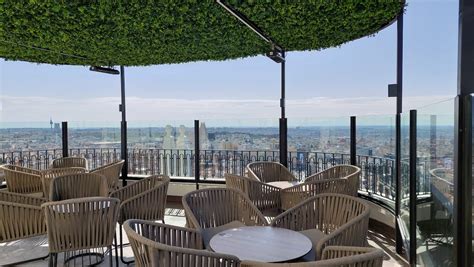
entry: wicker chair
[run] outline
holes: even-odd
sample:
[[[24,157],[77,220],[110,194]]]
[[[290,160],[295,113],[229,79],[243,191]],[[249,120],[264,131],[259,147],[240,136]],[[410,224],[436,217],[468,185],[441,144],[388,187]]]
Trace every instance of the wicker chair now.
[[[198,230],[168,225],[141,220],[127,220],[124,225],[125,231],[130,241],[136,262],[136,266],[141,267],[155,266],[178,267],[240,267],[240,260],[236,257],[232,255],[221,254],[202,249],[202,238]]]
[[[283,189],[280,191],[281,203],[281,210],[287,210],[295,206],[305,200],[313,196],[324,193],[338,193],[342,194],[346,192],[347,179],[342,178],[340,179],[334,179],[320,180],[307,182]]]
[[[279,163],[275,162],[252,162],[247,165],[246,168],[249,177],[255,178],[264,183],[274,182],[279,181],[297,181],[297,179],[286,167]]]
[[[67,175],[73,174],[86,173],[86,169],[82,168],[74,167],[70,168],[56,168],[44,170],[42,173],[43,197],[49,198],[50,194],[50,189],[52,180],[57,177]]]
[[[80,173],[78,174],[71,174],[54,178],[51,183],[50,191],[50,195],[49,197],[50,201],[57,201],[75,198],[96,197],[100,196],[104,197],[108,197],[108,192],[107,179],[103,176],[98,174],[84,173]]]
[[[119,211],[119,200],[114,198],[98,197],[86,197],[53,202],[47,202],[41,206],[44,211],[48,235],[50,258],[50,266],[57,266],[57,253],[108,247],[110,254],[110,266],[112,266],[112,243]]]
[[[111,192],[118,189],[119,187],[119,179],[122,168],[125,161],[123,160],[119,160],[121,161],[111,163],[100,167],[89,172],[92,173],[100,174],[106,177],[107,179],[109,190]]]
[[[41,179],[42,173],[41,171],[14,165],[2,165],[0,167],[4,173],[8,191],[17,193],[28,194],[35,194],[39,193],[41,195],[43,191],[42,183]]]
[[[12,241],[46,234],[46,227],[44,219],[44,215],[41,209],[41,205],[46,201],[44,198],[35,197],[17,193],[0,190],[0,243]],[[9,265],[17,265],[28,262],[47,258],[48,255],[45,256],[20,262],[12,263]]]
[[[284,228],[296,231],[300,231],[310,239],[313,244],[313,250],[305,256],[306,260],[320,259],[322,254],[323,249],[327,246],[367,246],[367,240],[369,216],[370,211],[369,206],[361,200],[351,196],[336,194],[321,194],[310,198],[277,216],[271,223],[272,226]]]
[[[241,265],[243,267],[320,267],[318,266],[332,267],[382,267],[384,254],[382,250],[366,247],[331,246],[327,246],[323,251],[321,261],[288,263],[265,263],[259,262],[243,261]]]
[[[281,208],[280,193],[280,188],[267,184],[261,182],[255,179],[231,174],[225,174],[225,180],[227,188],[232,188],[237,189],[243,192],[252,202],[261,212],[277,210]]]
[[[120,209],[120,213],[118,221],[119,225],[120,245],[120,257],[123,263],[130,263],[134,261],[126,262],[123,257],[123,247],[122,226],[125,221],[129,219],[158,220],[164,221],[167,193],[170,180],[169,176],[159,175],[154,175],[143,179],[137,182],[130,184],[111,193],[110,196],[121,200]],[[116,247],[116,254],[118,255]]]
[[[346,179],[346,185],[343,191],[342,189],[337,193],[341,193],[353,196],[357,196],[358,192],[359,184],[359,178],[361,171],[359,167],[351,165],[337,165],[310,176],[305,179],[305,183],[308,182],[337,179]]]
[[[75,167],[79,167],[87,169],[87,162],[86,158],[82,157],[64,157],[62,158],[54,159],[52,163],[52,168],[60,168]]]
[[[200,229],[205,246],[209,248],[209,243],[212,236],[222,231],[229,229],[243,226],[268,225],[264,216],[245,194],[239,190],[227,188],[215,188],[209,189],[196,190],[185,195],[182,200],[188,227]]]

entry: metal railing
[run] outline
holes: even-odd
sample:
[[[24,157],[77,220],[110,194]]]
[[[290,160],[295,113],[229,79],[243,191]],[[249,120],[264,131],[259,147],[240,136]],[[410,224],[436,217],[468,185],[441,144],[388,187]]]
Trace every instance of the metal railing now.
[[[194,150],[174,149],[129,149],[128,153],[129,167],[128,171],[130,176],[139,175],[166,174],[172,177],[193,178],[195,171],[194,167],[195,155]],[[201,150],[199,155],[200,173],[200,181],[204,182],[209,179],[218,180],[223,180],[225,173],[244,175],[246,165],[251,162],[258,161],[279,161],[279,151],[223,150]],[[357,163],[362,170],[359,187],[360,191],[394,201],[395,195],[395,177],[394,173],[395,165],[394,159],[370,156],[357,155]],[[335,165],[350,163],[350,155],[341,153],[313,152],[288,152],[289,163],[288,168],[301,182],[306,177]],[[0,153],[0,162],[4,164],[13,164],[38,169],[47,169],[54,158],[62,157],[62,149],[53,149],[51,150],[23,151]],[[81,156],[87,158],[89,168],[93,169],[121,158],[120,148],[78,148],[69,150],[69,156]]]

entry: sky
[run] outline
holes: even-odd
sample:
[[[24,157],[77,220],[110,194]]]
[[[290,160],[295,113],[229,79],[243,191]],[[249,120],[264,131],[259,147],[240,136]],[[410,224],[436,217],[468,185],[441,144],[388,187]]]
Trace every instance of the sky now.
[[[255,123],[268,126],[278,126],[280,89],[280,66],[264,56],[221,62],[201,62],[182,64],[126,68],[127,119],[131,125],[143,122],[159,124],[191,124],[195,118],[211,124],[226,124],[249,125]],[[396,83],[396,23],[374,35],[350,42],[339,47],[309,52],[291,52],[287,53],[286,74],[287,114],[290,125],[309,125],[329,121],[347,121],[350,115],[366,116],[390,115],[395,113],[395,99],[387,97],[387,84]],[[31,122],[68,121],[83,125],[121,121],[117,106],[120,102],[120,77],[90,72],[87,67],[75,66],[59,66],[0,60],[0,122]],[[457,76],[458,0],[408,0],[404,24],[404,110],[421,107],[453,98],[456,93]],[[443,104],[426,109],[434,112],[452,114],[450,105]]]

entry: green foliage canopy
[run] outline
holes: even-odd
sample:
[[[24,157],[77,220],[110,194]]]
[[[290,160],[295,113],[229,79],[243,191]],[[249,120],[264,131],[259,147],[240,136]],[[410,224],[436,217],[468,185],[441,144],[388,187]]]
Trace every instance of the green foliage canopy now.
[[[206,60],[226,60],[263,54],[270,50],[270,46],[215,2],[210,0],[27,0],[0,0],[0,57],[9,60],[16,60],[54,64],[89,65],[113,65],[136,66],[179,63]],[[393,21],[404,8],[404,0],[228,0],[228,3],[252,20],[287,51],[317,50],[340,45],[354,39],[373,34]]]

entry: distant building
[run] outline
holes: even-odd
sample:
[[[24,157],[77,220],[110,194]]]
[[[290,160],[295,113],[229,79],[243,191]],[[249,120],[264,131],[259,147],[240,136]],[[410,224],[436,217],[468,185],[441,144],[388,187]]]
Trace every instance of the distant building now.
[[[211,146],[209,140],[209,138],[206,126],[204,122],[201,122],[199,130],[199,134],[200,142],[201,149],[205,150],[210,148]]]

